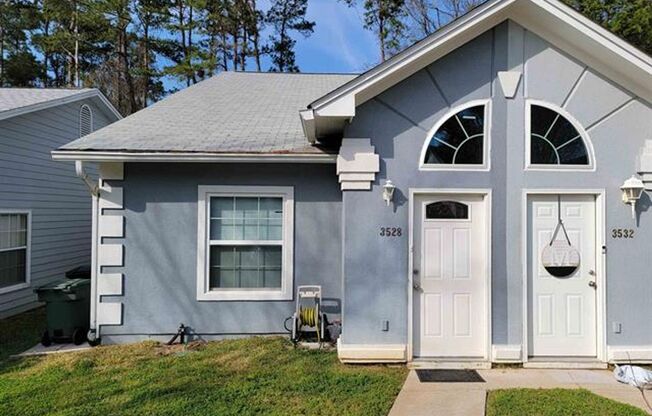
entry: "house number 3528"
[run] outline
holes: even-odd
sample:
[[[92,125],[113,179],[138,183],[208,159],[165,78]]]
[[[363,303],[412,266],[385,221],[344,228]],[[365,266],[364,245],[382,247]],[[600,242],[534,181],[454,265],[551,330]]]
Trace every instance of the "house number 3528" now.
[[[399,227],[381,227],[380,230],[380,236],[383,237],[401,237],[402,235],[402,229]]]
[[[612,238],[617,239],[633,239],[634,237],[635,231],[632,229],[613,228],[612,233]]]

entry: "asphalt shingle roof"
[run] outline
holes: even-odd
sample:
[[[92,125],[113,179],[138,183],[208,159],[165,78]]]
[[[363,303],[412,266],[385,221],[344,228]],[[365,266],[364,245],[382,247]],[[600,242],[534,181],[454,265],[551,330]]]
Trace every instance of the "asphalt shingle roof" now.
[[[171,151],[225,153],[308,153],[321,152],[317,148],[309,146],[302,129],[299,112],[315,99],[353,79],[355,75],[224,72],[172,95],[149,107],[62,147],[61,150],[94,150],[98,151],[167,152]]]
[[[31,88],[0,88],[0,113],[47,102],[72,96],[90,91],[93,89],[65,89]]]

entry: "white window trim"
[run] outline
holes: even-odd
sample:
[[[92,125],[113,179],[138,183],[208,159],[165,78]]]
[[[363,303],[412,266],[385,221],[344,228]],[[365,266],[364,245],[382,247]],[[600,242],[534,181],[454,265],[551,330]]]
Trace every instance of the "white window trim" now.
[[[428,132],[420,153],[418,164],[420,171],[490,171],[491,155],[491,114],[491,99],[482,99],[480,100],[474,100],[455,107],[451,109],[445,114],[440,119],[430,131]],[[466,109],[481,105],[485,107],[484,121],[483,164],[479,165],[465,164],[429,164],[425,163],[425,159],[430,142],[433,136],[442,125],[457,113]]]
[[[30,287],[31,283],[31,250],[32,228],[32,214],[31,210],[25,209],[0,209],[0,214],[16,214],[27,215],[27,230],[26,253],[26,271],[25,282],[6,287],[0,288],[0,294],[3,294],[12,292]]]
[[[197,257],[197,301],[246,301],[269,300],[291,300],[293,295],[293,258],[294,236],[294,187],[260,186],[200,186],[198,188],[198,234]],[[283,225],[281,286],[280,290],[240,290],[236,289],[220,290],[209,290],[209,261],[208,251],[210,246],[208,227],[210,197],[216,196],[239,197],[283,197]],[[235,244],[244,244],[247,242],[238,240]]]
[[[527,98],[525,108],[525,166],[524,170],[529,171],[578,171],[591,172],[596,170],[595,155],[592,143],[588,134],[580,122],[564,109],[551,103],[544,101]],[[567,119],[579,133],[582,140],[587,150],[589,161],[589,165],[553,165],[531,164],[531,109],[532,105],[544,107],[556,112]]]
[[[88,105],[84,104],[80,106],[79,115],[79,138],[83,137],[82,134],[82,112],[85,108],[88,109],[89,114],[90,128],[89,134],[93,133],[94,129],[93,114],[92,108]]]

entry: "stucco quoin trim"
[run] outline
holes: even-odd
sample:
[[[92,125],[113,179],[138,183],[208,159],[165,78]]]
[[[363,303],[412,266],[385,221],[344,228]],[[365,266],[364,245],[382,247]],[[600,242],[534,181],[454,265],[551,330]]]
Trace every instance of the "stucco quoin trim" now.
[[[93,265],[92,276],[92,290],[96,313],[97,325],[122,325],[122,302],[104,302],[101,296],[114,295],[123,295],[123,273],[103,273],[103,267],[124,267],[124,245],[119,243],[102,243],[103,238],[124,238],[124,216],[116,213],[109,213],[104,210],[123,210],[123,189],[115,184],[111,185],[105,181],[124,181],[124,165],[120,163],[103,163],[99,165],[100,177],[100,187],[97,214],[96,244],[97,256]]]
[[[647,191],[652,191],[652,140],[646,140],[643,148],[642,148],[638,158],[638,173],[641,175]]]
[[[371,184],[375,179],[375,175],[380,171],[380,161],[379,156],[375,152],[375,148],[371,144],[371,139],[353,138],[344,138],[337,159],[337,172],[341,186],[341,190],[371,190]]]
[[[608,346],[607,351],[608,361],[611,363],[648,363],[652,361],[652,345],[647,345],[643,346]]]
[[[338,357],[341,362],[346,363],[403,363],[407,361],[406,353],[407,349],[406,345],[402,344],[343,344],[339,338],[337,344]]]

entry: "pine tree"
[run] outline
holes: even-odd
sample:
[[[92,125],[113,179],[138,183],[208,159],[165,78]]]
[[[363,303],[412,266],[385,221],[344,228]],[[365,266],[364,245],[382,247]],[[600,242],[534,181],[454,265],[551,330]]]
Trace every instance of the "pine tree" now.
[[[298,32],[305,37],[310,36],[314,30],[315,22],[306,20],[307,6],[307,0],[274,0],[271,7],[266,15],[266,21],[273,29],[273,34],[269,37],[270,44],[264,50],[270,55],[273,65],[270,70],[276,72],[299,72],[299,68],[296,63],[296,58],[294,49],[296,42],[291,36],[292,31]]]
[[[364,9],[364,27],[369,30],[373,31],[377,39],[379,48],[381,63],[389,57],[394,54],[400,49],[401,43],[404,38],[404,30],[405,4],[404,0],[362,0],[362,4]],[[351,7],[358,5],[358,0],[342,0]]]
[[[28,39],[28,34],[36,25],[36,9],[32,4],[25,0],[0,0],[0,86],[13,85],[16,76],[21,79],[20,82],[23,83],[30,79],[29,84],[36,80],[31,77],[22,78],[16,69],[16,64],[28,65],[25,72],[34,73],[34,68],[35,58],[29,50]],[[8,79],[8,66],[11,62],[11,75],[12,79]]]

